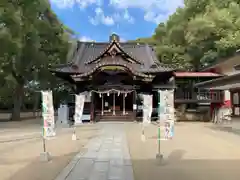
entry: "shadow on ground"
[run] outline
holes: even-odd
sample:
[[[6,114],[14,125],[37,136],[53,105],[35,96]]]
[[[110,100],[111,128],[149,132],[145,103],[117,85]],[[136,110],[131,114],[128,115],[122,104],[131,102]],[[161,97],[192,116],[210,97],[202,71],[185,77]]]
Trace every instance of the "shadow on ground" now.
[[[132,161],[134,173],[135,180],[149,180],[147,179],[156,180],[162,179],[167,180],[238,180],[240,176],[240,172],[239,170],[240,164],[240,160],[230,160],[224,159],[226,160],[202,159],[191,159],[193,160],[182,159],[183,155],[184,155],[185,151],[180,150],[176,150],[171,153],[168,157],[163,157],[163,160],[157,159],[149,159],[143,160],[133,159]]]
[[[229,126],[211,126],[213,127],[208,127],[212,130],[225,132],[232,133],[236,135],[239,135],[240,137],[240,128],[236,128]]]

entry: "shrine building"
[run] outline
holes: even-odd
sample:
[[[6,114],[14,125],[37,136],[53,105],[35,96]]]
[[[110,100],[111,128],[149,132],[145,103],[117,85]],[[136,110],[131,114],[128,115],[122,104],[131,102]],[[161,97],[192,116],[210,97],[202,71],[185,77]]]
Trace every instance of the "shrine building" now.
[[[184,83],[189,87],[183,86],[178,87],[176,83],[177,79],[197,79],[210,80],[219,77],[219,74],[203,72],[196,73],[184,72],[177,72],[172,68],[167,65],[160,63],[152,46],[146,43],[128,42],[119,42],[119,35],[113,34],[109,37],[109,42],[82,42],[78,41],[76,47],[73,51],[71,61],[66,64],[60,65],[51,70],[57,77],[69,82],[74,86],[74,90],[76,94],[87,92],[90,94],[90,102],[89,107],[91,115],[91,121],[100,121],[109,119],[113,120],[127,120],[131,121],[135,120],[138,112],[141,106],[141,94],[153,94],[153,109],[158,108],[158,90],[171,89],[175,89],[175,101],[176,105],[184,103],[185,104],[195,104],[200,102],[215,103],[222,101],[219,93],[219,96],[209,96],[209,92],[204,92],[205,95],[192,87],[194,86],[189,86],[189,82]],[[200,98],[204,96],[205,98]]]

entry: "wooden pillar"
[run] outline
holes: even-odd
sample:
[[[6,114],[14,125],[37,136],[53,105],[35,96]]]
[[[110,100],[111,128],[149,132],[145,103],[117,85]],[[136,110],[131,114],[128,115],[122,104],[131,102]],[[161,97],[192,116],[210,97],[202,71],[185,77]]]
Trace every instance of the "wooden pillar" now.
[[[123,95],[123,115],[125,115],[125,101],[126,93],[121,94]]]
[[[102,115],[104,115],[104,94],[101,94],[102,104],[101,116]]]
[[[134,91],[133,92],[133,117],[135,121],[136,119],[136,110],[137,110],[136,106],[137,106],[136,102],[136,98],[137,94],[136,90]]]
[[[115,92],[113,92],[113,115],[116,115],[115,108]]]
[[[95,112],[94,105],[94,99],[95,93],[91,92],[91,102],[90,113],[91,119],[90,117],[90,122],[94,122],[95,121],[94,118],[95,118],[94,113],[95,115],[94,110]]]

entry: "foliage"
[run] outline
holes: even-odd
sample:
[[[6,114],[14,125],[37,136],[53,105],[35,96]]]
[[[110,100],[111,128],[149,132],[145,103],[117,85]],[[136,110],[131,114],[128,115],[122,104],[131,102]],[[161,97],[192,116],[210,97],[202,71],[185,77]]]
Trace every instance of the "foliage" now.
[[[240,0],[185,0],[184,7],[178,8],[174,14],[170,16],[168,20],[164,23],[160,23],[157,27],[153,36],[149,38],[143,39],[140,42],[151,42],[156,44],[156,51],[160,61],[169,64],[175,65],[175,68],[187,70],[198,70],[216,61],[220,57],[228,56],[234,53],[240,46]]]
[[[54,77],[49,71],[48,69],[53,65],[65,62],[66,56],[68,49],[68,45],[69,34],[72,32],[62,24],[51,10],[49,2],[46,0],[2,0],[0,3],[0,39],[1,43],[0,54],[0,74],[1,78],[0,83],[5,87],[0,90],[0,97],[1,104],[7,103],[8,107],[13,105],[13,110],[12,119],[18,120],[20,116],[20,110],[24,101],[28,102],[33,100],[33,98],[39,90],[45,89],[49,89],[53,87],[58,87],[61,82]]]

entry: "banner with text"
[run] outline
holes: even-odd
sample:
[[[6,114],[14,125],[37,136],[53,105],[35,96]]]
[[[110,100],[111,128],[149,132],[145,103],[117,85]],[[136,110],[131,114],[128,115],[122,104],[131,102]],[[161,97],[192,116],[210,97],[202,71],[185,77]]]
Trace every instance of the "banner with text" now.
[[[75,116],[74,114],[75,125],[80,124],[82,123],[82,119],[83,111],[85,100],[85,94],[82,93],[78,95],[75,95]]]
[[[148,124],[151,123],[152,107],[152,95],[147,95],[143,94],[143,122],[144,124]]]
[[[55,126],[54,112],[53,103],[52,91],[41,91],[42,99],[42,108],[43,126],[43,136],[44,138],[48,137],[52,137],[56,135]]]
[[[175,114],[174,103],[174,91],[172,90],[167,90],[161,91],[160,89],[159,94],[159,111],[158,109],[159,115],[159,121],[163,123],[164,131],[164,139],[170,139],[173,137],[174,133],[174,127],[175,117],[174,112]]]

